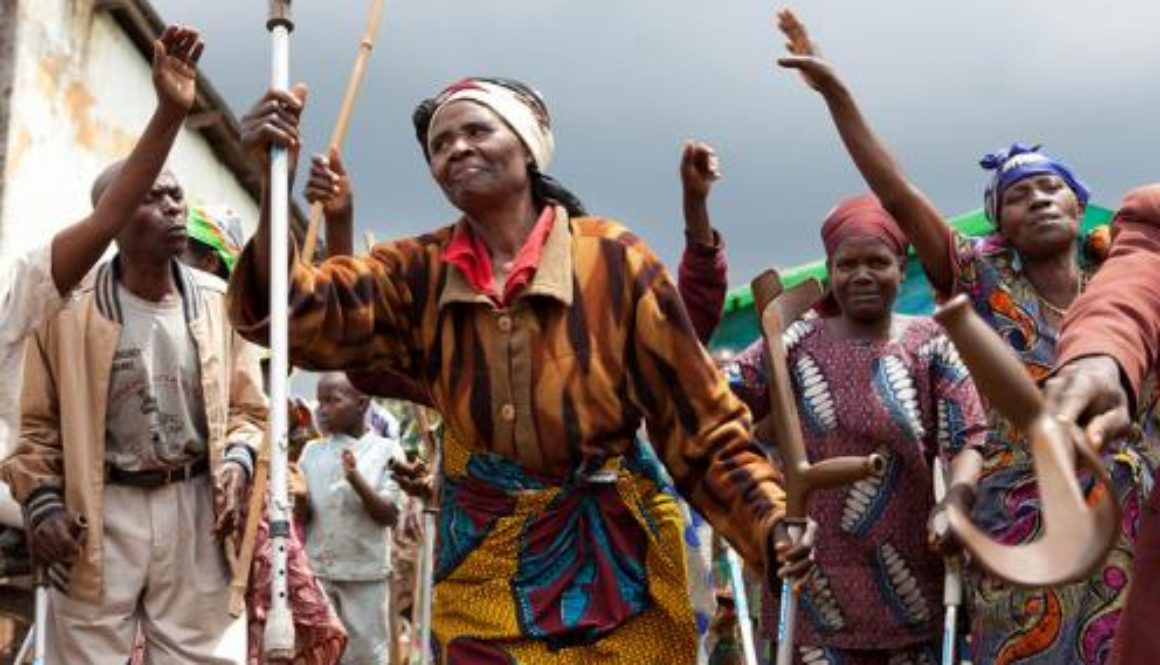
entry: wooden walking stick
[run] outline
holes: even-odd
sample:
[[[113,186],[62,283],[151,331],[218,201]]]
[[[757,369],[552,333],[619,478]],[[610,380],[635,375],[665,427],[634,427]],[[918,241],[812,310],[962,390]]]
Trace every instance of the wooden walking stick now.
[[[341,148],[347,132],[355,101],[360,91],[365,72],[366,65],[374,45],[378,25],[385,0],[372,0],[366,23],[366,30],[360,43],[358,53],[348,80],[347,86],[334,130],[328,147],[337,150]],[[321,219],[323,214],[323,203],[316,202],[311,206],[308,230],[304,241],[302,255],[307,261],[311,261],[315,252]]]
[[[423,515],[419,586],[416,590],[416,603],[419,609],[419,619],[417,644],[420,651],[420,665],[428,665],[432,662],[431,643],[434,589],[434,565],[438,519],[440,509],[441,475],[442,457],[440,444],[431,431],[425,408],[412,403],[411,408],[421,435],[430,453],[430,467],[434,480],[431,497],[424,504]]]
[[[268,430],[263,436],[254,471],[250,497],[241,543],[236,555],[231,560],[231,577],[228,610],[230,615],[236,618],[242,616],[246,608],[246,598],[257,540],[258,531],[262,517],[265,497],[269,486],[269,476],[270,456],[269,435]]]
[[[291,535],[291,513],[288,494],[288,393],[289,263],[289,155],[285,149],[272,146],[270,160],[270,222],[271,226],[270,277],[270,415],[268,434],[270,453],[270,499],[268,504],[272,559],[271,599],[263,639],[263,651],[267,660],[290,659],[294,657],[295,639],[293,619],[288,600],[288,552]],[[267,25],[272,41],[271,88],[285,91],[289,86],[289,49],[290,33],[294,28],[290,0],[270,0]]]
[[[946,512],[952,532],[979,564],[996,576],[1023,587],[1051,586],[1085,579],[1103,561],[1112,546],[1120,520],[1120,508],[1113,495],[1107,471],[1079,428],[1048,415],[1040,394],[1024,367],[1000,337],[974,312],[965,296],[959,295],[937,311],[934,318],[946,329],[981,393],[1027,438],[1033,457],[1043,519],[1043,537],[1031,543],[1010,546],[997,543],[972,523],[967,507],[951,502]],[[1103,486],[1096,488],[1093,501],[1086,500],[1075,476],[1077,459],[1090,469]]]
[[[880,456],[874,454],[864,457],[838,457],[811,464],[807,457],[786,360],[786,353],[782,340],[784,303],[776,302],[784,289],[776,271],[768,270],[755,278],[751,284],[765,345],[771,412],[770,430],[783,459],[786,496],[786,522],[791,538],[796,542],[802,535],[807,524],[808,498],[813,491],[845,485],[882,471],[885,463]],[[777,665],[790,665],[793,661],[794,633],[797,609],[797,584],[787,578],[782,581],[778,634]],[[775,563],[769,560],[766,573],[772,587]]]

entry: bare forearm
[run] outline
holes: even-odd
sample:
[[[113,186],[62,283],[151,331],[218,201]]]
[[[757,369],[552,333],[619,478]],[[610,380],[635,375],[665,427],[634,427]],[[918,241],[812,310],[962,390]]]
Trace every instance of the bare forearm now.
[[[949,291],[954,282],[953,266],[950,261],[951,230],[941,215],[918,189],[910,183],[898,162],[870,127],[849,90],[841,81],[835,80],[822,91],[823,95],[840,136],[852,159],[867,184],[894,218],[911,243],[930,276],[935,287],[941,291]]]
[[[685,229],[689,240],[705,245],[712,245],[714,241],[711,223],[708,211],[707,198],[686,192],[683,197],[683,207],[685,223]]]
[[[380,525],[386,527],[393,527],[398,521],[398,507],[381,496],[370,486],[359,472],[354,471],[347,474],[346,478],[362,501],[364,508],[373,520]]]
[[[89,217],[59,232],[52,240],[52,277],[59,292],[64,295],[77,285],[100,258],[108,246],[132,218],[138,206],[152,187],[164,165],[185,117],[185,111],[170,105],[159,104],[139,140],[120,170],[101,197]]]
[[[353,232],[353,210],[348,210],[341,213],[328,214],[325,216],[327,252],[328,257],[339,256],[348,256],[354,254]]]

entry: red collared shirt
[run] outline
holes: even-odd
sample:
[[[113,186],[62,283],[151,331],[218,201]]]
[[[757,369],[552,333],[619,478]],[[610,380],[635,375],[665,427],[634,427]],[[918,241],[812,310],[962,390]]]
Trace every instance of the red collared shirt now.
[[[554,206],[546,205],[512,263],[502,294],[496,289],[494,273],[489,250],[485,244],[472,230],[469,224],[460,226],[446,248],[444,259],[460,270],[474,290],[489,297],[499,305],[506,307],[525,286],[532,281],[540,262],[545,242],[553,227],[556,217]]]

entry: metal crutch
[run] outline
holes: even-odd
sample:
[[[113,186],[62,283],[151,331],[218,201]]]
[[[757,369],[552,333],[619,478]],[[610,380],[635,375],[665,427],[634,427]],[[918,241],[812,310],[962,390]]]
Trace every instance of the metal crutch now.
[[[271,600],[263,640],[263,652],[268,660],[293,659],[295,647],[295,633],[292,613],[289,607],[287,560],[291,528],[288,492],[288,424],[287,401],[289,366],[288,352],[289,284],[289,154],[284,148],[272,147],[270,158],[270,307],[270,346],[271,350],[269,439],[270,443],[270,480],[269,523],[272,552]],[[272,41],[271,88],[285,90],[289,88],[289,49],[290,33],[294,28],[290,0],[270,0],[267,26]]]
[[[942,652],[942,665],[954,665],[955,660],[958,612],[963,600],[962,557],[953,553],[944,557],[944,587],[943,602],[945,611]],[[932,464],[933,490],[936,503],[943,501],[947,493],[946,478],[946,463],[940,458],[936,456]],[[945,513],[936,516],[933,527],[936,534],[940,537],[945,537],[950,528]]]

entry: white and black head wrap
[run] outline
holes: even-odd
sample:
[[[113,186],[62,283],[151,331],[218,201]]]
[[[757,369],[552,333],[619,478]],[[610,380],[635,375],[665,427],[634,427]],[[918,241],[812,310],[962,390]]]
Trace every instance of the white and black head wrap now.
[[[551,164],[555,148],[550,116],[542,96],[530,86],[510,79],[473,77],[456,82],[435,97],[424,101],[414,110],[413,119],[417,136],[426,157],[430,161],[429,129],[442,110],[454,101],[469,101],[485,106],[505,122],[520,139],[532,158],[530,173],[534,195],[540,203],[554,202],[564,206],[572,216],[581,216],[587,214],[582,202],[573,194],[546,173]]]

